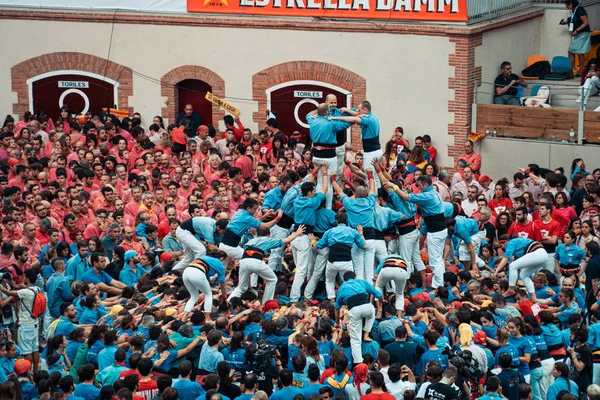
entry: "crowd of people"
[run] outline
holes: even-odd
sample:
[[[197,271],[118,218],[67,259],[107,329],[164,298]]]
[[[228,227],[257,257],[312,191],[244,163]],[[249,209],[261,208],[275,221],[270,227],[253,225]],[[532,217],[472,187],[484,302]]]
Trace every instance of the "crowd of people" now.
[[[224,116],[224,132],[205,124],[189,104],[173,124],[166,126],[158,115],[146,129],[139,113],[121,120],[113,115],[73,117],[65,105],[56,120],[42,111],[4,120],[0,135],[0,198],[2,207],[0,261],[0,399],[136,400],[378,400],[452,399],[566,400],[600,397],[600,303],[597,299],[600,270],[600,168],[590,171],[579,158],[568,169],[526,164],[510,178],[481,174],[483,160],[469,140],[452,168],[440,168],[430,135],[407,138],[399,126],[390,138],[383,135],[371,103],[364,101],[354,109],[338,108],[336,96],[331,95],[306,117],[310,135],[282,132],[275,118],[255,134],[236,117]],[[346,141],[347,130],[356,124],[361,132],[360,152]]]

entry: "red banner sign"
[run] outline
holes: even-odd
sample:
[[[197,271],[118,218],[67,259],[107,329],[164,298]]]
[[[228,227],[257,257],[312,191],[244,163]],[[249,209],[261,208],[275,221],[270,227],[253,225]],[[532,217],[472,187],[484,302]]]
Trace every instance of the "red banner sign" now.
[[[189,12],[220,14],[251,15],[271,16],[354,19],[438,21],[459,22],[464,22],[468,20],[467,9],[467,0],[188,0],[187,7]]]

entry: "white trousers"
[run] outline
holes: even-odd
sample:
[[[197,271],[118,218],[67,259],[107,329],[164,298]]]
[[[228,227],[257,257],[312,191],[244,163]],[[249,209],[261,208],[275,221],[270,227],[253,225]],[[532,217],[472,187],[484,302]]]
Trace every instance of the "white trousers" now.
[[[582,96],[583,98],[584,104],[587,104],[589,97],[598,94],[598,88],[600,85],[600,78],[595,76],[590,78],[587,78],[584,84],[580,89],[580,100]]]
[[[372,329],[375,317],[375,311],[373,306],[370,302],[369,303],[354,307],[348,312],[348,328],[350,336],[351,347],[353,360],[355,364],[363,362],[362,349],[361,347],[362,343],[362,336],[363,332],[370,332]],[[364,327],[363,324],[363,319],[364,321]]]
[[[207,252],[205,246],[190,232],[180,227],[178,227],[176,231],[176,235],[180,240],[182,244],[184,252],[184,257],[172,269],[176,271],[185,269],[192,261],[206,255]]]
[[[337,169],[336,169],[338,181],[339,184],[341,182],[341,178],[343,175],[345,162],[344,164],[345,149],[345,145],[344,145],[336,147],[336,149]]]
[[[447,229],[437,232],[427,232],[427,246],[429,258],[429,264],[433,272],[432,288],[436,289],[444,284],[443,275],[445,271],[445,264],[443,258],[444,245],[447,237]]]
[[[312,161],[322,164],[324,163],[328,165],[328,174],[334,171],[337,171],[337,157],[328,158],[324,158],[314,157]],[[328,189],[326,195],[326,209],[332,209],[333,193],[333,189],[331,184],[328,184]],[[317,179],[316,191],[321,193],[322,188],[323,178],[321,169],[318,174]],[[328,179],[330,177],[325,177]]]
[[[471,236],[471,242],[473,246],[476,257],[475,264],[476,262],[477,267],[482,268],[484,267],[485,263],[484,261],[480,259],[479,255],[481,243],[485,237],[486,231],[482,230]],[[462,241],[459,247],[459,261],[471,261],[471,256],[467,245]],[[474,268],[474,266],[471,267]]]
[[[375,151],[369,152],[363,152],[363,168],[366,173],[367,168],[373,169],[372,160],[376,159],[380,159],[383,157],[383,153],[381,149]],[[374,177],[375,185],[376,189],[380,189],[381,185],[380,179],[376,173],[374,173]]]
[[[540,395],[542,399],[546,399],[546,396],[548,388],[554,381],[554,376],[553,378],[552,371],[555,365],[555,361],[553,357],[541,361],[543,372],[543,378],[539,381]]]
[[[264,261],[252,258],[245,258],[240,260],[239,271],[239,280],[238,285],[230,295],[228,300],[234,297],[241,297],[249,288],[248,281],[250,276],[254,274],[264,279],[266,283],[262,301],[263,304],[274,298],[276,284],[277,282],[277,278],[274,272]]]
[[[327,295],[328,299],[335,299],[335,285],[338,274],[343,282],[343,275],[349,271],[353,271],[353,266],[351,261],[337,261],[333,263],[327,261],[326,276],[326,287]]]
[[[547,260],[548,255],[545,249],[540,248],[519,258],[511,263],[509,266],[509,287],[515,287],[519,278],[522,280],[526,287],[528,293],[533,293],[535,290],[531,277],[533,275],[543,268]]]
[[[360,248],[356,245],[352,247],[352,256],[356,278],[367,281],[369,284],[373,284],[374,271],[375,239],[370,239],[366,241],[367,245],[367,249]]]
[[[395,306],[397,310],[404,310],[404,291],[406,282],[410,277],[408,271],[400,267],[385,267],[381,269],[376,282],[376,289],[383,293],[385,287],[388,283],[393,281],[395,284],[395,293],[396,295]]]
[[[199,298],[199,293],[202,292],[205,298],[204,303],[204,312],[212,312],[212,305],[213,301],[212,296],[212,292],[210,284],[206,277],[205,273],[199,269],[194,267],[187,267],[183,273],[183,278],[184,284],[191,297],[187,302],[184,310],[188,312],[192,311]]]
[[[398,252],[398,247],[399,245],[398,240],[400,239],[393,239],[386,243],[386,245],[388,254],[397,254]]]
[[[386,244],[385,240],[375,240],[375,252],[374,250],[375,261],[374,265],[376,265],[388,256],[388,253]]]
[[[285,245],[284,246],[276,248],[271,249],[270,255],[268,259],[268,266],[274,271],[282,271],[282,261]],[[283,239],[290,235],[290,230],[281,227],[275,224],[270,230],[270,237],[273,239]]]
[[[291,242],[292,253],[296,270],[294,279],[290,293],[291,302],[295,303],[299,301],[301,294],[302,284],[303,286],[308,270],[313,258],[313,254],[309,238],[306,234],[298,237]]]
[[[420,234],[418,228],[413,231],[400,236],[397,241],[397,254],[403,258],[409,267],[410,273],[417,271],[421,271],[425,270],[425,266],[422,260],[419,248],[419,240]]]
[[[305,289],[304,297],[309,300],[313,298],[314,292],[318,283],[326,269],[329,252],[329,248],[324,248],[322,249],[316,249],[315,254],[314,262],[314,266],[313,270],[309,274],[310,277]]]

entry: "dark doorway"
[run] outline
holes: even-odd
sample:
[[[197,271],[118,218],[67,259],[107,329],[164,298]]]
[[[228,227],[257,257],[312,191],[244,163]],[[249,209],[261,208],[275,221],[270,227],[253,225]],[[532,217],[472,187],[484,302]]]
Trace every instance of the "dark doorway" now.
[[[177,83],[178,103],[178,107],[177,114],[183,112],[186,104],[192,104],[194,111],[199,114],[203,125],[213,125],[212,112],[212,103],[205,99],[206,92],[212,92],[212,86],[203,81],[194,79],[188,79]]]
[[[61,99],[62,97],[62,104],[68,106],[72,114],[79,114],[83,112],[89,112],[97,115],[102,113],[102,107],[115,107],[114,88],[113,84],[102,80],[83,75],[73,74],[65,74],[63,75],[57,75],[41,79],[34,82],[32,90],[33,98],[33,108],[32,112],[36,113],[42,110],[46,111],[51,119],[56,120],[60,115]]]

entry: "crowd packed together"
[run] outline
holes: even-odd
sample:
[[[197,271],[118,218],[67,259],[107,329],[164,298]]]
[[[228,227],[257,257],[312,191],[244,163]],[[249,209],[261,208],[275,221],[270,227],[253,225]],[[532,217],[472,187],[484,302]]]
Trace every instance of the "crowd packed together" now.
[[[190,105],[167,127],[159,115],[145,128],[139,113],[121,120],[113,115],[73,117],[66,106],[58,116],[27,113],[17,120],[7,116],[0,132],[1,245],[0,250],[0,399],[132,400],[356,400],[474,399],[545,400],[600,399],[600,302],[597,298],[600,269],[600,168],[590,171],[580,158],[566,169],[525,163],[510,178],[481,174],[483,160],[469,140],[452,168],[444,169],[436,165],[437,152],[429,135],[407,138],[399,126],[390,137],[381,133],[379,122],[367,100],[352,109],[338,108],[336,96],[330,95],[308,116],[309,134],[282,132],[273,118],[257,134],[245,128],[237,117],[225,116],[223,133],[204,123]],[[345,141],[353,124],[361,131],[360,152]]]

